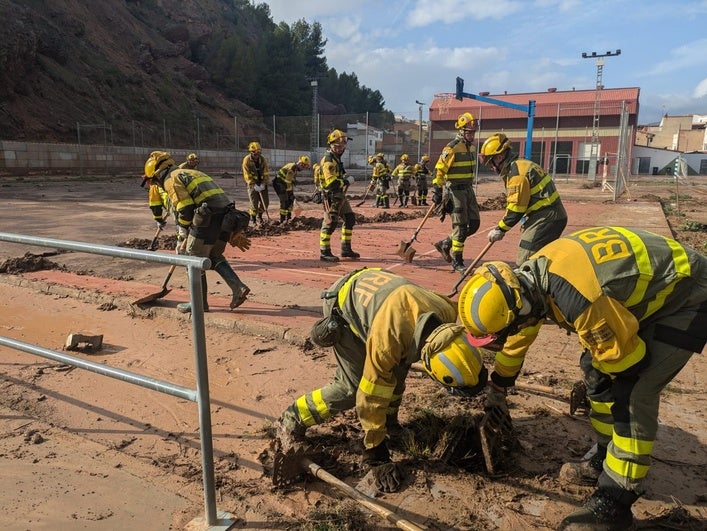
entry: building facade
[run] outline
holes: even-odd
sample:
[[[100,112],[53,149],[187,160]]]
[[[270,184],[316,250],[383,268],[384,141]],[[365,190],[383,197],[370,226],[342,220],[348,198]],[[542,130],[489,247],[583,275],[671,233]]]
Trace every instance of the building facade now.
[[[631,160],[630,148],[634,145],[639,107],[639,87],[611,89],[558,91],[552,87],[545,92],[494,95],[485,92],[478,95],[509,103],[526,106],[534,102],[534,118],[531,151],[531,159],[553,174],[587,176],[589,169],[589,162],[594,138],[596,138],[597,176],[617,165],[622,122],[628,129],[627,145],[628,152],[623,155]],[[453,94],[437,94],[429,107],[431,137],[430,148],[432,159],[436,157],[455,134],[454,124],[458,116],[464,112],[471,112],[479,121],[477,140],[479,146],[487,137],[496,132],[504,132],[512,142],[516,153],[525,154],[528,125],[528,113],[471,98],[455,99]],[[478,168],[481,174],[488,169]]]

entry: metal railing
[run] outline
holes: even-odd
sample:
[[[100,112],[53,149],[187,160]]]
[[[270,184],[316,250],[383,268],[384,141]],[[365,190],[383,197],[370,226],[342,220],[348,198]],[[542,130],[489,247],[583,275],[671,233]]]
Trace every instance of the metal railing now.
[[[192,306],[191,320],[192,325],[196,375],[196,390],[167,382],[51,350],[32,344],[0,336],[0,345],[29,353],[62,363],[197,403],[199,422],[206,523],[210,526],[223,525],[228,515],[221,513],[221,518],[217,518],[214,474],[212,428],[210,412],[210,400],[206,348],[201,276],[201,272],[210,268],[211,262],[209,258],[191,256],[167,254],[87,243],[0,232],[0,241],[66,250],[186,267],[188,271],[190,298]]]

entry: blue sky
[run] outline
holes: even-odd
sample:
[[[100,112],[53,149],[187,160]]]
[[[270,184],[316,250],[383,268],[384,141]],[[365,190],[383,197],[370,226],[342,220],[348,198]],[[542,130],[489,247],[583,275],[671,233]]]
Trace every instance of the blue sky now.
[[[640,87],[639,124],[658,122],[663,114],[707,114],[707,0],[472,0],[350,0],[341,2],[314,0],[269,0],[273,21],[291,23],[300,19],[321,24],[327,41],[325,52],[328,64],[339,72],[355,73],[361,85],[381,92],[387,109],[414,120],[419,115],[416,100],[429,104],[436,92],[454,92],[456,76],[465,78],[465,93],[488,91],[492,94],[544,91],[551,87],[563,90],[595,89],[597,79],[596,59],[582,59],[582,52],[601,54],[621,49],[621,55],[605,58],[602,80],[606,88]],[[423,107],[423,117],[427,117],[427,107]]]

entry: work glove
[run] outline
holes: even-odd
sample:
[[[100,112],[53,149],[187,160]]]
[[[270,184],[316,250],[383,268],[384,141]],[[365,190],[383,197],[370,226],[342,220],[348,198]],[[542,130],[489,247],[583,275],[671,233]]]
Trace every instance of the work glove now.
[[[368,191],[369,193],[374,191],[376,185],[375,181],[371,181],[368,187]]]
[[[440,205],[442,203],[443,197],[442,191],[442,187],[438,186],[435,185],[434,187],[432,199],[434,204],[436,205]]]
[[[254,190],[257,192],[262,192],[265,190],[265,186],[261,184],[258,184],[254,185]]]
[[[484,407],[486,411],[493,408],[498,408],[505,413],[508,413],[508,408],[506,398],[507,392],[506,388],[498,385],[491,381],[489,381],[486,390],[486,399]]]
[[[183,244],[186,240],[188,236],[188,232],[189,232],[188,228],[178,225],[177,228],[177,235],[176,250],[177,254],[186,254],[185,247]]]
[[[488,238],[489,242],[496,242],[502,240],[505,235],[505,232],[498,227],[493,228],[488,234]]]
[[[229,243],[231,246],[239,248],[241,251],[246,252],[250,248],[251,244],[250,240],[243,231],[239,231],[232,234],[229,239]]]
[[[345,176],[344,179],[345,183],[350,186],[350,185],[354,184],[355,180],[353,176]]]
[[[166,221],[164,219],[160,218],[161,219],[155,219],[155,222],[158,228],[160,229],[164,229],[166,225]]]
[[[372,472],[376,488],[383,492],[390,493],[399,490],[403,477],[403,470],[399,465],[391,461],[389,451],[384,440],[382,443],[373,448],[364,450],[361,465]]]

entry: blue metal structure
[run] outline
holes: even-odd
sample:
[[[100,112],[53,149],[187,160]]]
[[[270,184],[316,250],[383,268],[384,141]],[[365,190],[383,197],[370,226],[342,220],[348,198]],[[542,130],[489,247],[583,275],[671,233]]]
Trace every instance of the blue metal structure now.
[[[464,80],[458,76],[456,79],[456,85],[455,98],[461,101],[465,97],[517,110],[527,113],[528,118],[525,151],[524,157],[529,160],[531,159],[532,143],[533,126],[535,111],[535,100],[529,100],[528,105],[526,106],[512,103],[484,96],[464,92]]]

